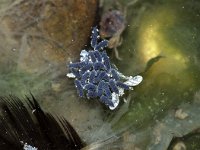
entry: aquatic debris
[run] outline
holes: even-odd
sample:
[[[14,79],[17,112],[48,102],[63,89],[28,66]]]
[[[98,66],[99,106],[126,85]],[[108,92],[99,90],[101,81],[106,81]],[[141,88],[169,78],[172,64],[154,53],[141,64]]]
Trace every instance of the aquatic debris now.
[[[186,150],[187,149],[185,144],[183,144],[185,143],[181,141],[175,144],[177,145],[174,145],[173,150]]]
[[[128,7],[137,3],[139,1],[137,0],[132,0],[131,2],[127,3],[127,5],[123,8],[120,4],[119,2],[115,1],[115,5],[116,3],[118,7],[118,9],[110,9],[103,14],[101,18],[100,25],[100,36],[104,38],[109,38],[108,47],[109,48],[114,50],[116,58],[119,60],[123,60],[122,59],[119,55],[117,48],[118,47],[122,44],[122,40],[123,41],[121,36],[127,25],[126,17],[127,15],[127,11]]]
[[[179,110],[178,108],[175,112],[175,118],[181,119],[182,120],[188,117],[189,116],[188,113],[184,112],[181,108]]]
[[[107,40],[103,40],[99,42],[98,41],[100,37],[98,34],[99,30],[95,26],[92,31],[91,42],[91,46],[94,50],[82,50],[80,54],[80,62],[73,62],[75,63],[70,62],[69,67],[70,73],[67,74],[67,77],[71,78],[75,78],[74,83],[77,90],[79,96],[84,98],[85,97],[89,99],[92,98],[99,98],[101,102],[108,106],[111,110],[115,109],[118,106],[119,102],[119,97],[120,97],[124,94],[124,90],[131,90],[133,86],[135,86],[139,84],[142,80],[142,76],[136,75],[138,76],[132,77],[133,76],[128,77],[119,72],[117,68],[113,65],[112,65],[108,56],[104,48],[108,46],[108,42]]]

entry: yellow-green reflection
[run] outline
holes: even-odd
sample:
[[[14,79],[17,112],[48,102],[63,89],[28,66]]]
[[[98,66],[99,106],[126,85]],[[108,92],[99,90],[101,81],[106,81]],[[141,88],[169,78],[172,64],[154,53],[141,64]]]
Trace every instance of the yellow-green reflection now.
[[[182,53],[180,48],[170,44],[165,38],[165,35],[163,34],[163,30],[166,30],[175,24],[176,20],[175,16],[177,12],[174,10],[169,8],[161,7],[150,14],[144,17],[143,20],[144,20],[141,25],[139,31],[139,37],[138,43],[139,55],[141,55],[142,62],[140,63],[147,63],[150,59],[160,55],[168,57],[170,56],[170,60],[171,58],[177,65],[177,62],[182,69],[186,67],[187,57]]]
[[[157,6],[145,13],[139,28],[136,43],[137,50],[134,54],[137,60],[131,59],[129,66],[129,70],[134,70],[135,65],[131,65],[137,61],[144,66],[153,58],[159,56],[163,56],[150,67],[147,71],[142,73],[144,78],[143,83],[134,90],[135,95],[133,97],[128,110],[119,120],[114,126],[115,130],[117,128],[133,127],[144,126],[154,121],[162,116],[170,109],[176,108],[177,105],[183,102],[191,102],[193,95],[199,88],[200,79],[198,79],[199,73],[200,73],[198,65],[194,60],[197,54],[195,42],[188,41],[186,40],[192,38],[194,31],[190,29],[195,27],[194,21],[189,24],[187,15],[192,15],[182,11],[180,7],[172,5],[167,5]],[[184,48],[182,45],[175,41],[187,41],[187,44]],[[124,49],[131,49],[128,44],[121,48]],[[183,30],[180,34],[176,34],[179,30]],[[130,30],[130,38],[134,33]],[[185,33],[184,30],[190,31],[190,33]],[[133,41],[133,39],[129,39],[128,42]],[[195,49],[190,49],[192,46]]]

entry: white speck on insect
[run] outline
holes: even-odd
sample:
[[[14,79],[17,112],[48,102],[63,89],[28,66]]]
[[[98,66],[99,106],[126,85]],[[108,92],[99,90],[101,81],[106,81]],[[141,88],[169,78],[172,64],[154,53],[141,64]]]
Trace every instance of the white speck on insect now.
[[[76,76],[72,73],[68,73],[66,76],[69,78],[75,78]]]

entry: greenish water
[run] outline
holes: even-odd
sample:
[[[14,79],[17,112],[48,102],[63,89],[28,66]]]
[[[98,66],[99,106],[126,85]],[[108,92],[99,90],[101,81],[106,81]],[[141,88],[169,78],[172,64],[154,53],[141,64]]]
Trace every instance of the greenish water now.
[[[0,0],[1,21],[0,26],[0,87],[0,95],[14,94],[21,97],[28,96],[30,92],[38,98],[41,105],[44,109],[58,115],[64,116],[75,128],[81,136],[87,143],[91,143],[101,140],[105,140],[113,135],[118,137],[120,142],[116,142],[119,148],[130,149],[137,147],[141,149],[167,149],[173,137],[186,135],[200,127],[200,118],[194,115],[200,113],[199,107],[200,105],[200,80],[199,76],[200,72],[200,54],[199,50],[200,46],[200,2],[196,0],[189,1],[185,0],[156,0],[147,0],[139,1],[133,5],[127,8],[127,26],[122,35],[123,41],[121,46],[117,47],[122,61],[112,58],[111,61],[116,64],[119,70],[126,75],[142,75],[144,79],[142,83],[133,90],[125,94],[126,104],[122,98],[119,108],[114,111],[110,111],[97,100],[93,101],[79,98],[72,81],[65,76],[69,69],[65,66],[71,60],[78,59],[80,51],[89,40],[91,26],[93,25],[96,11],[95,3],[91,2],[85,3],[71,1],[62,8],[56,7],[57,13],[52,16],[53,8],[48,4],[42,5],[42,10],[39,0],[34,3],[19,1],[13,2]],[[110,8],[116,9],[117,7],[112,0],[108,0],[103,3],[102,14]],[[184,140],[186,147],[192,149],[193,144],[199,146],[198,137],[194,137],[194,139]],[[174,117],[175,113],[180,108],[189,115],[183,119]],[[121,5],[118,9],[126,8],[127,2],[123,1],[119,1]],[[112,148],[112,143],[104,145]],[[107,50],[111,57],[112,50]],[[94,8],[88,12],[88,7]],[[83,29],[83,22],[87,22]],[[83,16],[88,15],[87,19]]]
[[[144,78],[143,82],[131,93],[132,98],[131,98],[129,107],[121,117],[113,124],[113,128],[116,130],[131,128],[133,132],[137,132],[137,130],[142,128],[144,130],[150,126],[154,126],[154,124],[165,116],[168,115],[171,110],[176,110],[179,106],[181,104],[193,103],[195,94],[199,92],[199,83],[200,81],[199,76],[200,72],[199,63],[199,50],[200,37],[198,33],[200,32],[199,27],[199,11],[194,11],[192,3],[196,4],[198,2],[176,1],[163,2],[153,6],[148,6],[140,17],[140,21],[136,24],[135,21],[138,16],[132,16],[128,22],[129,26],[123,35],[126,39],[118,49],[122,58],[124,58],[124,61],[116,63],[125,74],[141,74]],[[158,56],[162,56],[161,58],[155,61],[153,60]],[[152,61],[151,65],[146,70],[145,67]],[[130,9],[130,15],[133,14],[134,9]]]

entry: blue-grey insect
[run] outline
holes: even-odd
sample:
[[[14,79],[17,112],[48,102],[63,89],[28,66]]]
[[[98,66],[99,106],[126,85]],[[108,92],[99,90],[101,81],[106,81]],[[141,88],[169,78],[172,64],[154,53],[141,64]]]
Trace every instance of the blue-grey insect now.
[[[90,83],[94,83],[95,78],[96,74],[96,71],[94,70],[92,70],[90,75],[89,80]]]
[[[95,46],[96,48],[98,37],[99,39],[98,31],[97,27],[94,27],[92,31],[91,40],[91,48],[92,46],[95,50]]]
[[[101,62],[102,61],[102,57],[99,51],[97,50],[95,50],[94,53],[95,56],[98,61]]]
[[[93,83],[89,83],[85,85],[84,88],[85,90],[92,91],[96,91],[96,87],[97,89],[96,85],[92,84]]]
[[[121,88],[126,89],[124,90],[129,90],[129,86],[121,82],[117,81],[116,85],[120,87]]]
[[[87,95],[86,93],[87,97],[88,98],[96,98],[97,96],[97,92],[95,91],[87,91]]]
[[[105,104],[112,107],[114,106],[113,102],[106,96],[102,95],[100,98],[100,101]]]
[[[97,83],[101,81],[104,77],[106,74],[106,72],[104,71],[99,71],[98,75],[95,79],[96,84]]]
[[[106,46],[107,48],[108,42],[107,40],[104,40],[100,42],[95,48],[95,50],[100,50],[105,48]]]
[[[90,75],[90,72],[88,71],[86,72],[82,75],[81,82],[83,86],[87,83],[86,82],[88,79]]]
[[[107,71],[109,71],[111,68],[111,66],[109,58],[107,55],[108,54],[104,51],[102,54],[103,59],[104,63],[103,63],[105,66]]]
[[[77,91],[80,97],[84,97],[84,93],[82,85],[80,81],[76,79],[74,82],[77,89]]]
[[[105,67],[103,63],[101,62],[95,62],[94,65],[94,69],[97,70],[104,70]]]
[[[112,79],[110,80],[109,81],[110,87],[112,91],[118,94],[119,94],[119,90],[117,86],[116,85],[115,81]]]
[[[93,63],[96,62],[96,58],[93,51],[89,51],[89,55]]]
[[[111,69],[111,73],[113,78],[117,81],[121,78],[119,76],[115,69]]]

